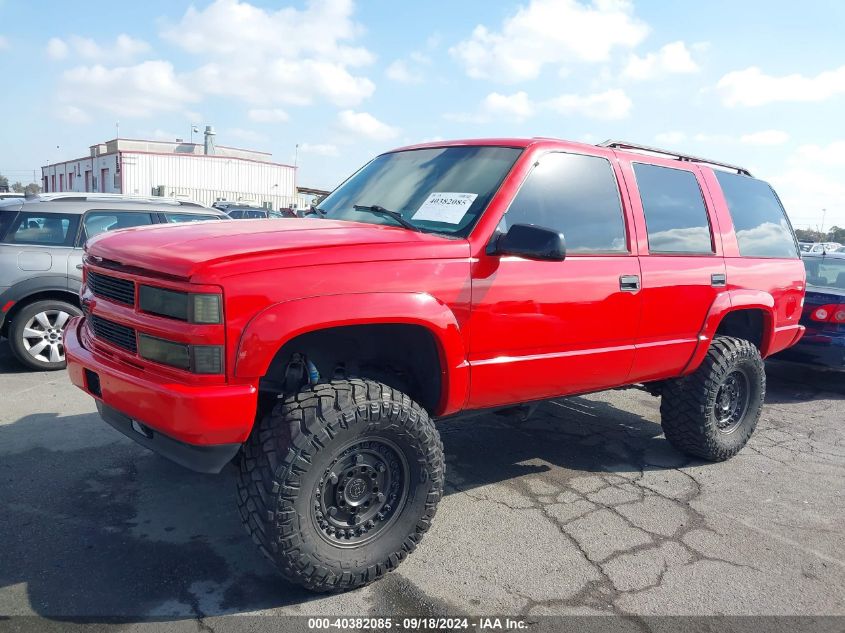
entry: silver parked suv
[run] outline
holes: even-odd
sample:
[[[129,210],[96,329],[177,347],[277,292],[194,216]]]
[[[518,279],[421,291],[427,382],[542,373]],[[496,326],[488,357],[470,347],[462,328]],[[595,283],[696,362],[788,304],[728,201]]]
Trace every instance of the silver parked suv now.
[[[80,315],[78,295],[81,283],[82,247],[87,239],[102,232],[152,224],[229,219],[225,213],[193,202],[157,197],[143,198],[116,194],[60,193],[0,200],[0,335],[7,337],[14,355],[29,368],[40,370],[63,369],[65,364],[62,330],[71,315]]]

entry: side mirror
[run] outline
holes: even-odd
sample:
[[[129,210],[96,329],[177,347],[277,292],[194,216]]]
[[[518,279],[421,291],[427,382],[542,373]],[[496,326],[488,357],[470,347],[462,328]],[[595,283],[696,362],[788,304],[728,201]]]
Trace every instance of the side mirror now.
[[[494,253],[500,255],[512,255],[536,260],[561,261],[565,259],[566,253],[564,234],[549,229],[533,225],[515,224],[505,234],[499,235],[494,244]]]

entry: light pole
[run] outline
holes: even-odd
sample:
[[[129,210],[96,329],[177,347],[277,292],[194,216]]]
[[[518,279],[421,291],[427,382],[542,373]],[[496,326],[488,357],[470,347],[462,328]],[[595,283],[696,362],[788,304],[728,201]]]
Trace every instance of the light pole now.
[[[824,227],[826,212],[826,208],[822,208],[822,221],[820,229],[820,233],[822,233],[822,235],[825,235],[824,231]]]

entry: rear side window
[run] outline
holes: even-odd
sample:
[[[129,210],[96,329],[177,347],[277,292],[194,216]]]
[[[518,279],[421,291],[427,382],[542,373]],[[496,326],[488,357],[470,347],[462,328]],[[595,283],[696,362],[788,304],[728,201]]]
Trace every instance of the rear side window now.
[[[714,253],[708,217],[699,185],[694,174],[688,171],[635,162],[633,166],[646,220],[650,253],[685,254],[709,254]]]
[[[550,153],[541,158],[538,165],[532,170],[512,202],[499,227],[503,231],[515,224],[531,224],[563,233],[568,253],[612,253],[627,252],[626,232],[616,180],[610,163],[605,158],[567,153]]]
[[[20,212],[11,224],[3,241],[7,243],[50,246],[73,246],[76,235],[79,219],[78,215],[54,213]]]
[[[90,212],[85,216],[84,223],[85,237],[89,239],[101,233],[126,228],[149,225],[153,223],[151,214],[146,212],[124,211],[99,210]]]
[[[212,220],[217,220],[221,219],[219,216],[213,215],[191,214],[183,213],[169,213],[164,215],[165,219],[167,223],[175,223],[190,222]]]
[[[715,174],[724,194],[734,225],[740,253],[744,257],[775,258],[794,258],[798,256],[794,235],[783,208],[773,190],[767,183],[745,176],[718,171]]]

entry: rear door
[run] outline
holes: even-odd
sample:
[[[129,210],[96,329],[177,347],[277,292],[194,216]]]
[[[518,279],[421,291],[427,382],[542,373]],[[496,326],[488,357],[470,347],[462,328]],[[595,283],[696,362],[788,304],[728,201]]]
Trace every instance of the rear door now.
[[[73,213],[52,212],[21,210],[7,228],[3,241],[2,251],[6,254],[0,264],[12,282],[34,277],[44,278],[55,277],[54,283],[60,287],[68,287],[68,259],[76,239],[79,216]]]
[[[706,316],[718,293],[726,291],[726,272],[723,256],[721,234],[698,167],[692,164],[684,166],[676,162],[651,157],[647,163],[622,157],[623,169],[638,227],[640,260],[642,275],[642,317],[630,382],[646,381],[676,375],[686,366],[694,351]]]
[[[639,270],[634,241],[629,238],[630,217],[622,202],[617,183],[619,175],[606,152],[597,155],[551,152],[540,156],[512,201],[499,226],[501,233],[514,224],[532,224],[564,233],[567,251],[565,261],[542,261],[483,253],[473,267],[470,336],[471,391],[468,408],[482,408],[606,388],[626,383],[633,358],[635,337],[640,315]]]

